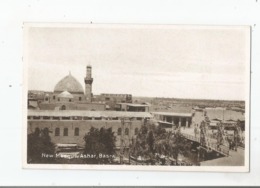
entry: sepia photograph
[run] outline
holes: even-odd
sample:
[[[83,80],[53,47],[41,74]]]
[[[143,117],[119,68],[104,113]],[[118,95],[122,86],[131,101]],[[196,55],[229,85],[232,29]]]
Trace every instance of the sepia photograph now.
[[[206,26],[184,25],[142,25],[120,24],[57,24],[24,23],[24,48],[23,65],[24,69],[23,106],[23,168],[72,169],[149,170],[172,171],[199,171],[248,172],[249,168],[250,90],[250,37],[251,31],[249,26]]]

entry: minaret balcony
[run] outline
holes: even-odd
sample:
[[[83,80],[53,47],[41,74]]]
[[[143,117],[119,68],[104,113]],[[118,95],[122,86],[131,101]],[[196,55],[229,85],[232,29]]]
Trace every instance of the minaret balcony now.
[[[93,78],[85,78],[85,84],[92,84],[93,82]]]

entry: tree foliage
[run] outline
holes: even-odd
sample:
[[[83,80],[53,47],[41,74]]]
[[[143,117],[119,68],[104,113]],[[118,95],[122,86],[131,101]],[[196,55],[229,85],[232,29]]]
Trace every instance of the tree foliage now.
[[[179,155],[183,155],[186,156],[190,154],[191,147],[191,143],[182,136],[179,130],[175,130],[174,132],[166,132],[166,130],[160,126],[156,126],[153,124],[143,125],[140,130],[136,138],[135,144],[133,145],[132,154],[132,155],[136,157],[140,156],[144,158],[153,160],[154,159],[156,154],[172,157],[177,161]]]
[[[131,155],[135,156],[136,157],[140,156],[144,159],[149,160],[154,160],[156,151],[156,141],[157,143],[159,139],[164,138],[165,138],[166,132],[161,126],[156,126],[153,124],[148,124],[150,123],[143,125],[142,126],[139,131],[136,138],[131,150]]]
[[[27,162],[30,163],[50,163],[54,162],[55,146],[51,141],[51,139],[49,135],[49,130],[46,128],[42,130],[38,129],[37,129],[32,133],[27,136]],[[43,154],[53,155],[53,157],[48,157],[50,158],[43,157]]]
[[[179,130],[177,130],[177,131],[171,134],[169,142],[169,155],[170,155],[177,161],[180,154],[184,156],[188,156],[190,154],[191,146],[190,142],[182,136]]]
[[[103,127],[99,129],[92,127],[91,127],[90,131],[84,136],[85,146],[84,150],[84,154],[89,155],[95,156],[96,157],[86,158],[85,162],[89,164],[104,164],[111,163],[113,159],[113,157],[112,157],[115,153],[115,145],[116,137],[114,136],[114,132],[112,132],[112,128],[105,129]],[[104,156],[109,156],[107,157],[100,157],[101,155]]]
[[[130,147],[132,147],[131,151],[131,155],[136,157],[141,156],[145,159],[149,159],[152,158],[154,143],[154,136],[152,131],[150,130],[148,130],[148,126],[146,125],[142,125],[137,135],[134,144]]]

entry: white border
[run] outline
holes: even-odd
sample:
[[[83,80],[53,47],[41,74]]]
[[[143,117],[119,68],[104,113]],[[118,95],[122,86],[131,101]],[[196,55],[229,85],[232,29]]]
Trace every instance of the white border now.
[[[91,186],[96,185],[141,185],[146,186],[151,185],[156,186],[219,186],[223,185],[228,186],[253,186],[260,185],[260,165],[259,161],[260,153],[260,141],[259,137],[260,133],[259,123],[260,89],[259,85],[260,77],[260,19],[260,1],[236,0],[231,0],[227,1],[223,0],[183,0],[179,1],[169,0],[124,0],[80,0],[76,1],[70,0],[55,1],[51,0],[14,0],[12,1],[0,1],[0,58],[1,62],[0,77],[1,89],[0,96],[2,100],[2,106],[1,117],[4,118],[0,126],[0,141],[1,151],[5,151],[0,157],[0,185],[39,185],[43,186],[50,185],[54,186],[57,185],[87,185]],[[21,62],[23,33],[22,28],[23,22],[41,22],[116,23],[163,24],[237,25],[248,25],[252,26],[252,50],[251,99],[250,162],[250,173],[228,173],[164,172],[120,171],[92,171],[84,170],[80,171],[64,170],[26,170],[22,169],[22,137],[22,114],[21,110],[22,96],[22,66]]]

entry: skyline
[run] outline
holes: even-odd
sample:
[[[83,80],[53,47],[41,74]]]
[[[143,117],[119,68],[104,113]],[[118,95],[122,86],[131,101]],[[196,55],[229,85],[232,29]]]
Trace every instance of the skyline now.
[[[246,100],[242,100],[236,99],[238,100],[230,99],[224,99],[208,98],[191,98],[175,97],[170,97],[160,96],[162,97],[154,96],[142,96],[134,95],[132,96],[137,98],[139,97],[143,98],[141,97],[154,98],[165,98],[178,99],[195,100],[214,100],[231,101],[243,101],[243,102]],[[54,85],[53,89],[49,90],[35,89],[29,89],[27,90],[34,91],[51,92],[53,92],[55,86],[58,82],[55,84]],[[132,94],[130,93],[126,93],[128,92],[122,93],[117,93],[109,92],[111,93],[105,92],[101,92],[103,93],[93,93],[93,96],[107,93],[108,94]],[[85,94],[85,89],[83,84],[77,79],[80,83],[81,84],[84,91]],[[70,70],[69,72],[66,76],[70,74],[74,77],[75,77],[71,72]],[[65,77],[64,75],[63,79]],[[59,82],[61,80],[60,78]],[[93,73],[92,74],[93,76]]]
[[[248,82],[247,77],[247,50],[248,29],[244,27],[195,27],[132,26],[97,26],[90,25],[87,27],[76,27],[66,28],[60,27],[56,28],[44,27],[29,27],[26,37],[26,56],[28,64],[28,89],[33,90],[38,90],[53,91],[56,83],[70,73],[81,83],[84,89],[84,79],[86,71],[86,67],[89,63],[92,67],[93,87],[93,94],[96,95],[102,93],[128,93],[134,96],[147,97],[153,97],[226,100],[245,100]]]

